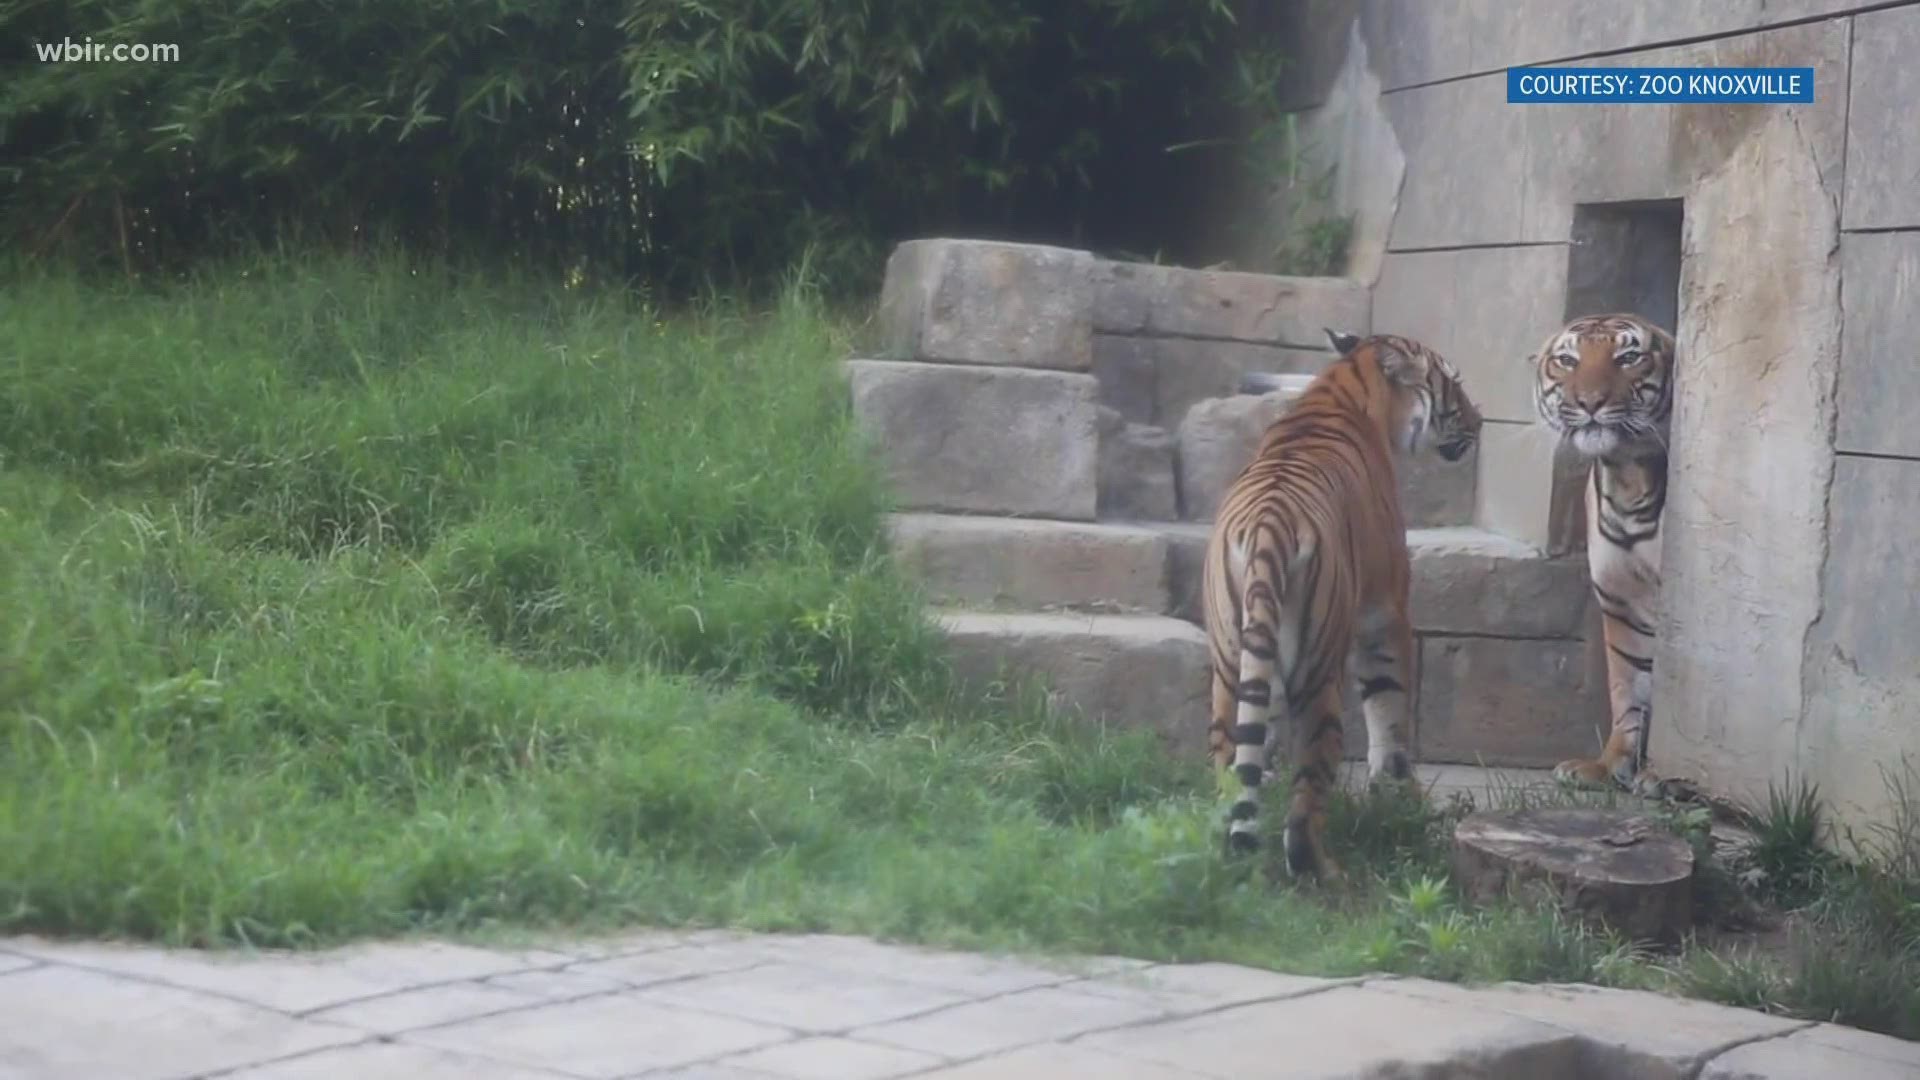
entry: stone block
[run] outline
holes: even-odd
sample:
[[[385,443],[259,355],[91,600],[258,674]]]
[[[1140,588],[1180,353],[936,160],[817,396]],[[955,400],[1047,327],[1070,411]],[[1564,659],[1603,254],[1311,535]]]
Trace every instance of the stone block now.
[[[1057,703],[1079,712],[1086,719],[1118,727],[1157,731],[1176,754],[1204,755],[1210,674],[1205,634],[1190,623],[1162,616],[1126,615],[1000,614],[951,611],[940,616],[954,670],[961,680],[980,686],[998,680],[1043,679]]]
[[[1533,547],[1480,529],[1464,528],[1410,529],[1408,537],[1414,572],[1410,607],[1416,627],[1426,633],[1532,638],[1571,638],[1581,636],[1589,591],[1584,557],[1545,559]]]
[[[883,462],[894,493],[902,508],[1009,514],[1091,520],[1096,512],[1098,447],[1094,378],[1085,374],[854,359],[848,362],[854,416]]]
[[[1211,531],[1210,522],[1182,522],[1156,526],[1168,546],[1168,570],[1169,614],[1201,626],[1203,616],[1201,588],[1206,545]]]
[[[1579,489],[1560,486],[1558,464],[1564,460],[1556,450],[1557,438],[1541,424],[1489,422],[1484,425],[1477,453],[1480,472],[1476,482],[1474,525],[1544,551],[1552,549],[1557,532],[1554,511],[1557,506],[1564,515],[1571,502],[1576,514],[1570,525],[1562,519],[1559,528],[1570,528],[1584,520],[1577,516]]]
[[[1147,521],[1170,521],[1178,518],[1177,494],[1175,479],[1175,446],[1173,438],[1161,427],[1126,421],[1115,410],[1100,408],[1100,449],[1097,509],[1099,518]]]
[[[1178,427],[1181,518],[1191,521],[1211,520],[1229,486],[1253,459],[1263,432],[1284,413],[1291,396],[1279,392],[1260,395],[1241,395],[1203,400],[1190,409]]]
[[[1844,319],[1838,393],[1836,450],[1892,456],[1920,457],[1920,426],[1911,421],[1920,411],[1920,233],[1843,234],[1841,241],[1841,284]]]
[[[1091,364],[1092,255],[1085,252],[1037,245],[953,239],[923,239],[900,243],[888,260],[881,296],[879,321],[891,359],[1089,371]]]
[[[1920,226],[1920,141],[1914,138],[1913,102],[1920,97],[1920,74],[1911,59],[1920,47],[1920,10],[1904,7],[1854,16],[1843,225],[1849,229]]]
[[[1446,357],[1459,371],[1466,391],[1489,421],[1532,422],[1537,414],[1532,400],[1532,370],[1528,361],[1550,333],[1563,323],[1568,252],[1557,245],[1412,253],[1390,253],[1385,260],[1375,299],[1375,324],[1381,331],[1415,338]]]
[[[1178,425],[1194,404],[1205,399],[1238,395],[1243,377],[1251,373],[1314,375],[1335,359],[1332,351],[1262,345],[1252,343],[1178,338],[1156,339],[1152,422],[1166,428]]]
[[[1291,277],[1226,271],[1208,271],[1141,263],[1100,262],[1094,273],[1094,329],[1102,333],[1209,338],[1314,348],[1325,342],[1324,327],[1364,334],[1369,327],[1370,297],[1366,285],[1352,279]]]
[[[1418,752],[1420,761],[1479,763],[1518,767],[1549,767],[1567,758],[1597,753],[1609,724],[1604,685],[1588,679],[1584,643],[1578,641],[1520,640],[1474,637],[1426,636],[1421,641]],[[1652,744],[1660,745],[1657,729]]]
[[[1397,484],[1404,523],[1409,528],[1427,528],[1463,525],[1473,520],[1480,450],[1477,448],[1457,462],[1447,462],[1436,454],[1423,451],[1396,461]]]
[[[1135,526],[934,514],[897,514],[889,522],[894,558],[939,601],[967,604],[1007,604],[1031,608],[1064,606],[1162,612],[1167,605],[1168,544],[1155,530]]]
[[[1254,456],[1265,429],[1281,416],[1293,394],[1284,391],[1260,395],[1246,394],[1202,400],[1189,409],[1179,428],[1180,518],[1189,521],[1210,521],[1229,487]],[[1464,524],[1473,517],[1478,450],[1459,462],[1447,462],[1426,451],[1395,459],[1396,483],[1405,524],[1411,528]]]
[[[1112,409],[1130,422],[1155,423],[1154,393],[1156,381],[1156,360],[1159,338],[1098,333],[1093,336],[1092,371],[1098,383],[1098,401],[1104,407]]]
[[[1170,428],[1177,425],[1192,405],[1206,398],[1239,394],[1242,377],[1250,373],[1316,374],[1334,358],[1331,351],[1219,340],[1100,334],[1095,337],[1094,373],[1100,381],[1100,402],[1130,421]]]

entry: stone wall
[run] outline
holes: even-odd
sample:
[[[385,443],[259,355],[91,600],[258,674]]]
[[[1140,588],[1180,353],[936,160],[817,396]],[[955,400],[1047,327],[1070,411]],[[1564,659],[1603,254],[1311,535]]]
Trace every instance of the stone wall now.
[[[1818,782],[1848,823],[1877,821],[1888,812],[1878,768],[1920,755],[1920,549],[1905,539],[1920,501],[1920,427],[1904,420],[1920,409],[1920,130],[1910,112],[1920,81],[1909,59],[1920,45],[1920,7],[1819,0],[1731,0],[1710,4],[1533,0],[1521,10],[1490,0],[1312,0],[1307,37],[1324,51],[1289,90],[1331,160],[1342,163],[1342,205],[1362,216],[1355,272],[1378,268],[1373,326],[1426,338],[1457,362],[1488,411],[1473,517],[1481,528],[1556,552],[1578,547],[1577,478],[1531,421],[1528,356],[1557,323],[1608,301],[1593,264],[1625,257],[1604,229],[1584,228],[1594,211],[1655,205],[1679,210],[1677,235],[1641,247],[1677,251],[1676,337],[1680,355],[1652,750],[1657,765],[1750,797],[1790,770]],[[1507,105],[1504,69],[1513,65],[1574,62],[1594,66],[1813,66],[1816,101],[1805,105]]]
[[[1324,328],[1365,334],[1371,326],[1371,291],[1359,279],[1285,277],[1105,261],[1083,252],[1020,244],[934,238],[901,244],[890,260],[881,301],[882,348],[848,364],[854,413],[887,468],[898,509],[891,522],[894,554],[936,601],[958,671],[969,680],[1038,677],[1065,703],[1100,721],[1157,730],[1182,754],[1204,747],[1208,652],[1200,633],[1199,573],[1209,524],[1222,493],[1250,459],[1265,427],[1332,357]],[[1414,566],[1415,752],[1426,761],[1541,767],[1594,748],[1601,734],[1592,719],[1601,685],[1586,669],[1586,592],[1579,560],[1548,557],[1529,545],[1474,529],[1476,462],[1423,455],[1403,464],[1400,480]],[[1294,376],[1275,392],[1242,393],[1243,379],[1254,372]],[[1358,704],[1348,711],[1348,752],[1365,753]]]

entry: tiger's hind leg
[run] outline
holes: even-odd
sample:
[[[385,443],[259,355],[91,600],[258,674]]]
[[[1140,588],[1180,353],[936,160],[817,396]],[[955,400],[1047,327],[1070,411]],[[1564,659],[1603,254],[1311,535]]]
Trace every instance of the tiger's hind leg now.
[[[1405,616],[1389,608],[1363,619],[1358,627],[1349,663],[1360,697],[1368,738],[1367,754],[1369,782],[1413,779],[1413,761],[1410,742],[1410,693],[1412,682],[1413,634]]]
[[[1210,703],[1208,736],[1209,754],[1215,768],[1219,770],[1230,769],[1234,762],[1233,729],[1236,717],[1237,701],[1235,695],[1237,673],[1224,670],[1217,662],[1210,665]]]
[[[1340,680],[1335,679],[1293,711],[1291,718],[1292,750],[1288,760],[1292,770],[1292,789],[1285,831],[1285,848],[1289,870],[1296,876],[1316,875],[1327,882],[1339,879],[1342,871],[1326,851],[1324,839],[1327,806],[1343,760],[1342,698],[1339,687]]]

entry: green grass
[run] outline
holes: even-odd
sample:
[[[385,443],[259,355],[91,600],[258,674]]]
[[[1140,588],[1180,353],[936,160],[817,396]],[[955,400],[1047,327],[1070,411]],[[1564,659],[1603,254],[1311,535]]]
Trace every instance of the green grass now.
[[[1345,889],[1297,889],[1219,858],[1217,778],[1166,758],[1153,736],[1100,732],[1051,713],[1025,692],[970,697],[951,686],[919,598],[884,558],[881,486],[852,429],[838,368],[856,330],[798,283],[758,310],[723,302],[663,314],[630,297],[399,262],[259,259],[213,267],[191,281],[140,287],[43,270],[9,274],[0,347],[0,866],[0,931],[120,936],[187,944],[317,945],[372,935],[650,924],[829,930],[939,943],[1237,961],[1308,973],[1413,972],[1440,978],[1586,980],[1730,995],[1534,909],[1463,910],[1445,880],[1451,810],[1388,794],[1338,801],[1330,838],[1353,880]],[[1830,917],[1904,909],[1903,887],[1861,879],[1861,898]],[[1839,992],[1808,989],[1803,1013]]]

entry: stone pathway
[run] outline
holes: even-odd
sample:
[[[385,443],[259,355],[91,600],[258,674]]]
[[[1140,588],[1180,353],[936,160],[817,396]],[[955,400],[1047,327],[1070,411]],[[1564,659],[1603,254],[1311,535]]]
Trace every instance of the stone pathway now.
[[[1047,961],[940,952],[846,937],[754,935],[666,931],[502,948],[426,941],[370,944],[311,954],[212,953],[21,938],[0,939],[0,1078],[7,1080],[548,1080],[644,1077],[654,1080],[845,1080],[1078,1077],[1142,1080],[1358,1077],[1626,1080],[1840,1077],[1864,1080],[1920,1078],[1920,1043],[1657,995],[1576,987],[1503,986],[1471,990],[1412,978],[1312,979],[1220,964],[1154,965],[1128,960]]]

